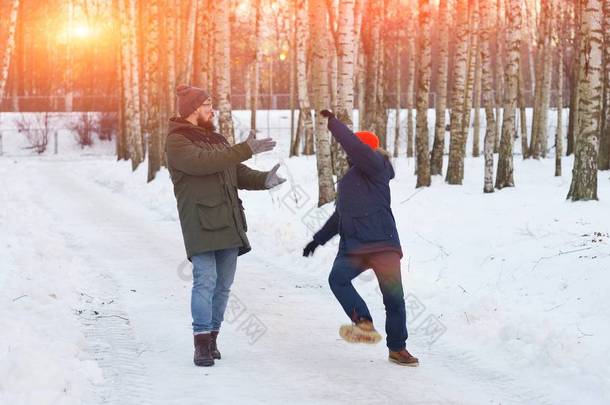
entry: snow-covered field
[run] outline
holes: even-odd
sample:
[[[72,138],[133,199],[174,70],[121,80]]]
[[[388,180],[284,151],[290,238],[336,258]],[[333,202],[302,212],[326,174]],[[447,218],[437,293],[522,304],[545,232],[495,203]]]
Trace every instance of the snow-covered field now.
[[[397,178],[392,182],[393,206],[405,252],[403,276],[408,301],[409,350],[420,358],[420,368],[402,368],[388,362],[384,343],[371,347],[349,345],[340,340],[336,330],[347,320],[326,284],[337,246],[331,242],[307,259],[300,255],[312,233],[332,211],[332,205],[318,208],[314,157],[287,158],[285,137],[278,150],[253,159],[246,164],[265,170],[282,161],[281,173],[291,180],[273,192],[242,192],[253,250],[238,260],[238,272],[220,341],[223,358],[212,368],[193,367],[189,309],[190,267],[185,258],[171,184],[166,170],[152,183],[147,185],[145,164],[132,174],[128,162],[117,162],[107,153],[70,153],[37,157],[11,155],[0,157],[0,404],[121,404],[272,403],[537,404],[605,404],[610,402],[610,300],[607,293],[610,280],[610,174],[599,174],[599,202],[573,203],[565,200],[570,182],[572,159],[564,159],[564,177],[554,178],[554,160],[524,161],[515,157],[515,188],[483,195],[483,159],[467,158],[464,186],[449,186],[436,177],[430,189],[415,190],[414,160],[403,158],[395,160]],[[369,303],[375,322],[383,331],[384,308],[371,270],[356,279],[357,287]]]

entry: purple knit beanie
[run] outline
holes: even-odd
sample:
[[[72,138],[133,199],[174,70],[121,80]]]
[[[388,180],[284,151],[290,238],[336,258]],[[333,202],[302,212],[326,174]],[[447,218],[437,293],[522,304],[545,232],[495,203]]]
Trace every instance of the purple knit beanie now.
[[[188,117],[191,114],[198,108],[210,97],[208,92],[200,88],[181,84],[176,89],[176,93],[178,101],[178,111],[180,116],[184,118]]]

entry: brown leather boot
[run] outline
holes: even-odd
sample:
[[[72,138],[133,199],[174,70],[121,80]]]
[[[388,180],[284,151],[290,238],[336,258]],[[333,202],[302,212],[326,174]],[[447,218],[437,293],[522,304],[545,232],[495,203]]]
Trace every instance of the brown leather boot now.
[[[194,344],[195,348],[194,355],[194,364],[198,366],[214,366],[214,361],[211,350],[210,351],[212,337],[210,333],[205,333],[201,334],[194,335]]]
[[[418,359],[410,354],[405,348],[400,351],[389,351],[389,361],[393,362],[400,365],[406,366],[417,367],[419,363]]]
[[[217,344],[217,339],[219,332],[220,331],[212,331],[211,334],[211,343],[210,350],[212,354],[213,359],[221,359],[221,354],[218,349]]]

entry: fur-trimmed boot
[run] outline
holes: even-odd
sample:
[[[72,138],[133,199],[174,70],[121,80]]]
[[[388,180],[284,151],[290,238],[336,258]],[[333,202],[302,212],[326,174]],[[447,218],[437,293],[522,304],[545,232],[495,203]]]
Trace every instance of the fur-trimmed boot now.
[[[381,336],[374,328],[372,321],[365,319],[361,319],[352,324],[340,326],[339,335],[346,341],[350,343],[357,343],[376,344],[381,340]]]

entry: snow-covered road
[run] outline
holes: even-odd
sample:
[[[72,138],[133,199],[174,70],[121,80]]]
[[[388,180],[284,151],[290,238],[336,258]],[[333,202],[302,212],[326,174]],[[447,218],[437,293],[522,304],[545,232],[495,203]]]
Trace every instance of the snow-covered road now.
[[[20,253],[29,255],[26,262],[3,243],[8,271],[27,267],[31,278],[38,272],[46,272],[43,288],[62,283],[61,276],[69,278],[65,294],[78,293],[78,301],[71,302],[74,320],[85,338],[81,347],[87,354],[81,360],[95,360],[104,378],[92,378],[94,365],[88,362],[86,391],[75,397],[86,403],[124,404],[278,403],[525,404],[559,403],[555,387],[544,385],[508,362],[502,364],[478,351],[476,346],[461,346],[448,336],[429,347],[417,334],[408,340],[411,352],[420,357],[421,366],[417,369],[398,367],[388,362],[384,343],[373,347],[348,345],[338,338],[337,329],[343,319],[338,306],[318,273],[309,273],[287,262],[275,261],[273,237],[260,227],[251,226],[249,234],[259,241],[252,252],[239,259],[237,276],[219,345],[224,357],[211,368],[199,368],[192,365],[192,338],[190,330],[190,267],[185,259],[178,221],[130,197],[123,189],[110,187],[82,174],[79,164],[59,160],[0,160],[3,212],[0,223],[16,234],[5,243],[34,243]],[[30,371],[34,379],[48,379],[43,370]],[[55,261],[47,256],[52,252],[66,253]],[[12,399],[3,395],[0,381],[0,401]],[[21,292],[12,290],[8,297],[15,298]],[[53,248],[37,245],[53,241]],[[35,399],[37,382],[30,386]],[[371,288],[368,301],[377,298]],[[26,297],[12,303],[17,305],[30,299]],[[46,327],[63,327],[50,321]],[[60,318],[67,329],[68,317]],[[381,314],[379,298],[375,311]],[[34,343],[39,339],[31,336],[27,338]]]

